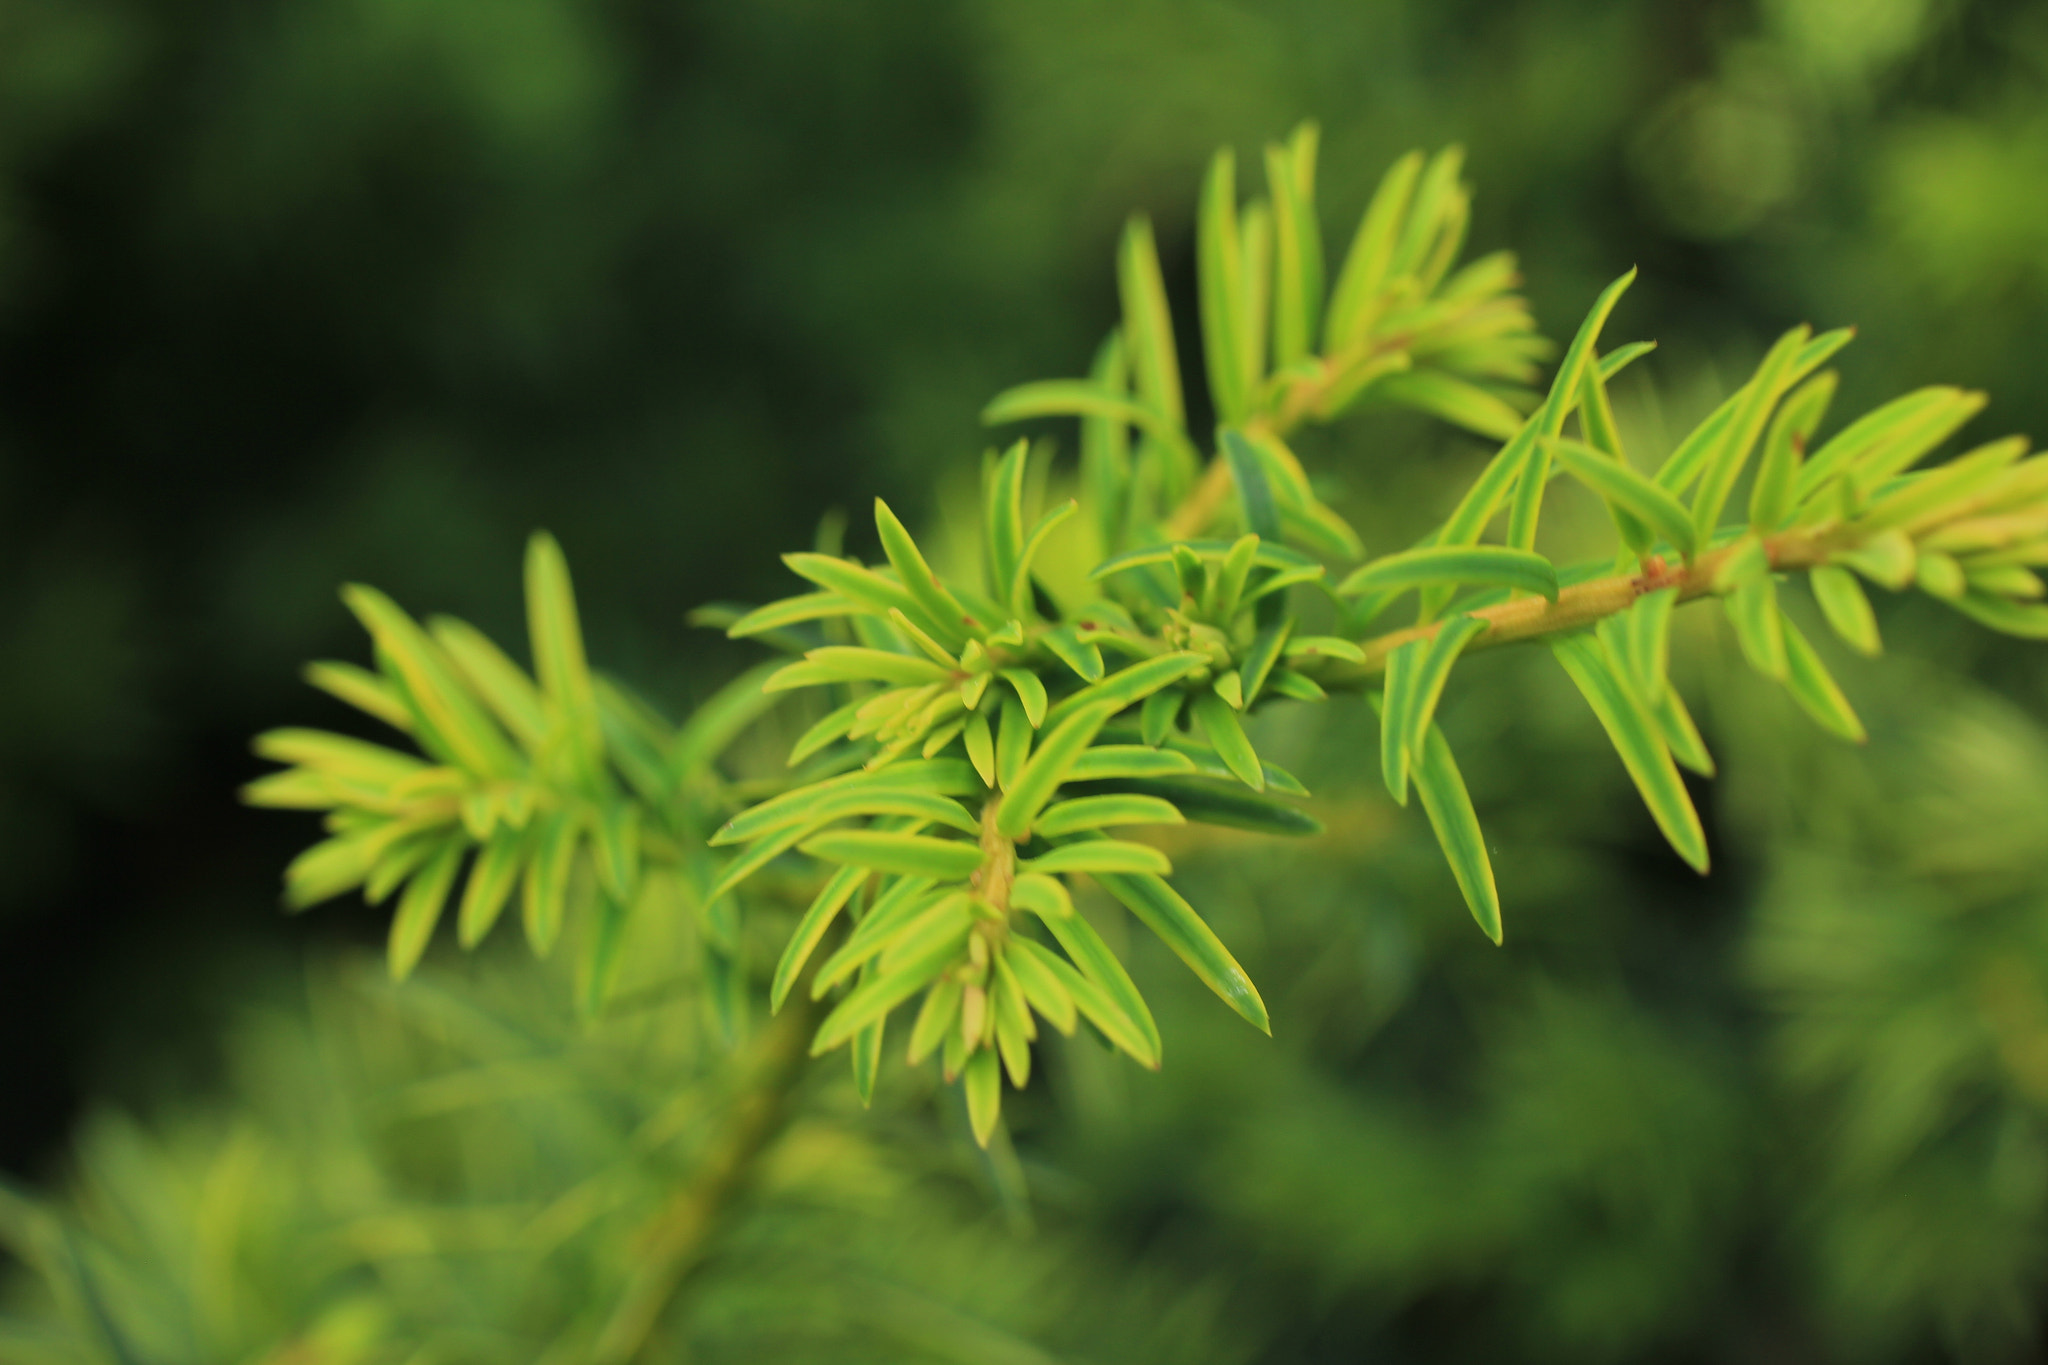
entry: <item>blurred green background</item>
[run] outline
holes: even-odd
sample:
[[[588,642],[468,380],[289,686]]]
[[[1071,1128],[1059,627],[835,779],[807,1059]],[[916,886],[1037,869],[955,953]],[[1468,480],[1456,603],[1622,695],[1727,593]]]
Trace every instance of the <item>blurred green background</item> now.
[[[2048,6],[2016,0],[1283,0],[1273,3],[656,4],[633,0],[0,0],[0,1167],[133,1228],[170,1228],[231,1150],[289,1239],[348,1200],[309,1170],[372,1168],[391,1207],[487,1198],[459,1159],[406,1162],[412,1143],[301,1095],[335,1048],[447,991],[544,1000],[559,984],[513,965],[388,992],[347,964],[384,916],[345,904],[284,920],[276,877],[310,824],[234,804],[257,729],[347,719],[294,678],[304,659],[364,653],[334,588],[359,579],[519,642],[518,550],[531,528],[551,527],[571,556],[594,657],[679,715],[753,655],[682,621],[693,604],[789,591],[774,555],[877,493],[926,526],[973,474],[981,402],[1008,383],[1079,371],[1114,316],[1113,240],[1127,211],[1152,213],[1183,321],[1192,321],[1192,203],[1207,154],[1322,122],[1325,232],[1340,241],[1386,163],[1408,147],[1464,142],[1478,194],[1472,248],[1518,250],[1540,323],[1566,334],[1605,279],[1643,268],[1611,332],[1662,343],[1618,396],[1639,448],[1660,451],[1794,321],[1858,325],[1838,413],[1935,381],[1989,389],[1974,435],[2048,429]],[[1276,752],[1311,781],[1333,833],[1306,849],[1236,841],[1176,858],[1275,1009],[1272,1042],[1247,1033],[1146,944],[1134,949],[1169,1042],[1157,1078],[1078,1051],[1011,1116],[1033,1200],[968,1158],[943,1097],[904,1079],[887,1115],[859,1118],[821,1077],[810,1186],[745,1222],[703,1277],[672,1359],[1039,1359],[1912,1361],[2033,1359],[2048,1270],[2048,678],[2041,654],[1912,601],[1883,606],[1889,658],[1837,671],[1874,736],[1861,753],[1816,738],[1703,620],[1681,642],[1723,780],[1700,792],[1717,868],[1702,884],[1669,856],[1570,690],[1531,658],[1488,658],[1447,706],[1504,882],[1508,948],[1474,932],[1419,820],[1371,792],[1374,723],[1359,704],[1269,725]],[[1354,421],[1312,454],[1375,549],[1406,543],[1444,509],[1483,451],[1420,420]],[[239,1299],[258,1326],[169,1335],[131,1359],[254,1359],[316,1320],[339,1343],[432,1313],[395,1272],[339,1292],[313,1274]],[[433,1359],[530,1359],[609,1272],[555,1262],[516,1331],[494,1315],[491,1287],[447,1272],[493,1344]],[[573,1142],[536,1139],[520,1198],[546,1200],[610,1160],[604,1102]],[[433,1049],[392,1046],[347,1072],[372,1098],[434,1073]],[[870,1289],[834,1298],[793,1267],[824,1238]],[[593,1040],[533,1024],[520,1038],[574,1084]],[[161,1300],[197,1294],[164,1233]],[[624,1085],[651,1105],[669,1070]]]

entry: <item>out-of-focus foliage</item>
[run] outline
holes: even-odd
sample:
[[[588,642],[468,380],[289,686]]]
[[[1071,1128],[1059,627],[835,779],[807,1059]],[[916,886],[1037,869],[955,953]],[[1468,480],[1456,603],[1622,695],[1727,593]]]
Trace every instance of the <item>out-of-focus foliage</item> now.
[[[2006,703],[1926,677],[1889,689],[1882,701],[1899,721],[1872,798],[1811,811],[1770,799],[1755,816],[1793,828],[1763,885],[1743,964],[1775,1024],[1769,1057],[1796,1125],[1800,1221],[1817,1306],[1833,1330],[1864,1355],[1883,1355],[1902,1334],[1930,1325],[1963,1358],[1997,1357],[2039,1331],[2039,1286],[2048,1268],[2048,1072],[2048,845],[2048,732]]]
[[[35,1113],[14,1161],[45,1151],[63,1102],[49,1080],[89,1051],[124,1094],[186,1086],[189,1127],[155,1105],[142,1127],[191,1155],[109,1206],[173,1208],[221,1159],[234,1126],[291,1106],[292,1078],[224,1086],[152,1045],[156,1027],[266,988],[233,952],[301,832],[230,812],[250,731],[305,714],[296,660],[360,648],[330,585],[363,578],[518,639],[510,567],[532,525],[552,524],[575,559],[594,651],[675,716],[709,693],[674,624],[689,604],[786,591],[767,554],[878,487],[920,529],[972,501],[936,475],[978,440],[978,406],[1003,384],[1074,370],[1112,320],[1111,245],[1132,203],[1177,223],[1211,147],[1253,148],[1308,113],[1322,120],[1328,227],[1357,211],[1377,170],[1410,145],[1469,147],[1475,249],[1517,248],[1537,323],[1562,336],[1604,279],[1638,263],[1629,331],[1664,343],[1614,395],[1631,448],[1668,449],[1797,319],[1862,328],[1836,406],[1852,413],[1928,381],[1993,392],[1992,430],[2045,431],[2041,198],[2048,20],[2025,0],[1137,5],[594,6],[127,4],[0,0],[0,556],[0,785],[7,1099]],[[1564,680],[1507,657],[1473,663],[1442,715],[1503,873],[1515,937],[1501,953],[1470,932],[1431,840],[1332,758],[1373,748],[1370,721],[1260,719],[1252,738],[1315,790],[1325,839],[1273,849],[1166,843],[1182,883],[1263,988],[1277,1036],[1256,1036],[1106,904],[1086,901],[1173,1040],[1165,1070],[1140,1075],[1089,1045],[1058,1048],[1038,1086],[1006,1108],[1054,1260],[1073,1255],[1112,1298],[1135,1276],[1173,1287],[1128,1309],[1148,1326],[1159,1302],[1220,1305],[1231,1350],[1268,1359],[2025,1359],[2044,1292],[2029,1049],[2041,876],[2028,818],[2043,696],[2038,663],[1924,607],[1873,594],[1890,662],[1841,675],[1871,744],[1833,751],[1704,624],[1678,617],[1680,684],[1728,776],[1698,799],[1718,877],[1699,886],[1669,856]],[[1376,549],[1451,506],[1476,447],[1395,418],[1337,441],[1372,475],[1317,490]],[[904,1271],[901,1284],[1024,1336],[1047,1324],[988,1295]],[[950,1157],[892,1146],[896,1096],[839,1130],[925,1181]],[[1561,503],[1545,522],[1562,558],[1605,546],[1608,517]],[[1194,240],[1159,239],[1176,311],[1193,319]],[[468,992],[436,952],[392,1000]],[[1917,658],[1971,675],[2002,698],[1896,671]],[[505,972],[566,1011],[568,970]],[[899,1336],[793,1355],[915,1357]],[[158,1279],[182,1284],[192,1202]],[[488,1108],[473,1131],[502,1142],[516,1113]],[[20,1299],[8,1326],[39,1333],[51,1315]],[[288,1054],[288,1013],[250,1026]],[[948,1221],[981,1196],[941,1181]],[[909,1259],[892,1223],[859,1226]],[[1816,616],[1799,623],[1836,667]]]
[[[1072,1344],[1120,1361],[1240,1359],[1242,1331],[1219,1317],[1215,1293],[1139,1265],[1115,1263],[1069,1228],[1047,1226],[1029,1237],[1021,1204],[1006,1218],[988,1192],[1020,1183],[1014,1154],[981,1158],[955,1112],[933,1126],[923,1086],[898,1087],[907,1134],[885,1141],[841,1086],[788,1082],[805,1057],[801,1029],[781,1026],[731,1054],[672,977],[642,977],[633,1002],[596,1028],[536,1000],[565,994],[570,975],[492,961],[466,975],[387,986],[353,963],[316,971],[301,1006],[247,1018],[231,1048],[236,1107],[179,1114],[151,1127],[107,1116],[80,1135],[73,1206],[50,1211],[0,1189],[0,1233],[41,1277],[8,1298],[0,1351],[9,1362],[409,1362],[913,1359],[1034,1363]],[[720,1198],[743,1171],[750,1198],[743,1214],[728,1217]]]

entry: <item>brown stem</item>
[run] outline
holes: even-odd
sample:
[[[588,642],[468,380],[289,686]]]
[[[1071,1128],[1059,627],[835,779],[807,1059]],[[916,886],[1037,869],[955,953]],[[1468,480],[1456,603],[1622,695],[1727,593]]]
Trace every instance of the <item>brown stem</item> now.
[[[1324,408],[1338,382],[1379,358],[1402,349],[1412,338],[1404,335],[1379,338],[1366,345],[1317,361],[1315,374],[1293,380],[1279,392],[1271,410],[1252,417],[1241,425],[1247,431],[1262,429],[1283,438],[1308,417],[1329,418]],[[1214,521],[1233,489],[1234,481],[1228,461],[1220,453],[1212,456],[1201,478],[1164,523],[1167,540],[1195,539]]]
[[[1639,596],[1676,585],[1681,602],[1714,593],[1713,579],[1737,548],[1729,546],[1697,556],[1691,563],[1671,566],[1652,556],[1636,574],[1619,574],[1563,589],[1555,601],[1539,597],[1520,598],[1469,613],[1489,621],[1489,629],[1466,646],[1469,650],[1529,641],[1594,624],[1629,607]],[[1441,622],[1394,631],[1362,641],[1364,661],[1331,660],[1313,675],[1324,688],[1358,688],[1384,673],[1388,656],[1401,645],[1435,636]],[[1801,529],[1765,539],[1764,546],[1773,570],[1792,570],[1821,564],[1840,544],[1827,530]]]
[[[1227,461],[1221,455],[1212,457],[1201,479],[1176,508],[1165,524],[1165,537],[1174,541],[1196,539],[1214,520],[1233,488],[1233,477]]]
[[[645,1353],[661,1316],[690,1274],[704,1261],[732,1204],[745,1190],[761,1157],[785,1128],[790,1117],[790,1100],[808,1062],[807,1041],[817,1021],[806,990],[799,986],[784,1013],[757,1039],[746,1085],[736,1094],[722,1131],[697,1166],[694,1178],[670,1198],[641,1231],[635,1251],[637,1266],[590,1357],[598,1365],[624,1365]]]
[[[1015,842],[1000,832],[997,823],[1000,800],[992,796],[982,807],[978,843],[983,856],[983,864],[973,875],[972,886],[999,918],[1006,917],[1010,907],[1010,896],[1015,874]]]

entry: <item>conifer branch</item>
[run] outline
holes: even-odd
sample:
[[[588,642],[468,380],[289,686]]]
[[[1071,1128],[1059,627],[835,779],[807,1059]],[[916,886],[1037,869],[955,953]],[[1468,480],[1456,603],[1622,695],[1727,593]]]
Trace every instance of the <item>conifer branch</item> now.
[[[1619,573],[1561,588],[1554,600],[1534,594],[1464,612],[1485,622],[1487,627],[1463,646],[1466,652],[1535,641],[1572,631],[1587,629],[1624,612],[1649,593],[1675,588],[1679,605],[1729,591],[1715,586],[1716,578],[1743,547],[1729,544],[1700,556],[1692,562],[1667,563],[1661,556],[1650,555],[1634,573]],[[1389,657],[1404,644],[1434,640],[1446,624],[1440,620],[1360,639],[1361,660],[1333,659],[1320,667],[1302,667],[1326,689],[1356,690],[1384,677]],[[1819,532],[1801,530],[1762,539],[1772,572],[1802,571],[1825,563],[1847,540],[1839,530]]]
[[[906,1058],[962,1083],[977,1140],[996,1132],[1003,1088],[1027,1085],[1041,1021],[1066,1034],[1084,1020],[1141,1066],[1159,1066],[1163,1040],[1128,970],[1074,905],[1067,878],[1088,874],[1249,1025],[1269,1032],[1267,1006],[1232,952],[1170,882],[1171,860],[1127,828],[1206,822],[1293,836],[1318,832],[1299,781],[1259,753],[1246,720],[1266,708],[1363,690],[1380,715],[1380,774],[1397,803],[1416,793],[1476,923],[1497,943],[1504,923],[1486,839],[1436,712],[1466,651],[1541,640],[1585,698],[1674,852],[1705,872],[1707,840],[1678,767],[1710,775],[1715,765],[1668,674],[1671,611],[1685,600],[1719,598],[1745,656],[1833,735],[1860,741],[1863,723],[1776,597],[1779,576],[1805,571],[1831,627],[1859,653],[1878,652],[1877,623],[1858,580],[1926,591],[1998,631],[2048,639],[2048,460],[2012,437],[1921,467],[1984,403],[1983,395],[1934,386],[1890,402],[1816,443],[1836,382],[1826,364],[1853,333],[1792,328],[1751,377],[1646,474],[1626,451],[1607,385],[1650,345],[1600,346],[1634,270],[1601,292],[1540,393],[1537,338],[1505,253],[1453,270],[1468,215],[1457,150],[1397,162],[1377,191],[1328,290],[1313,198],[1315,130],[1307,125],[1266,152],[1268,203],[1238,204],[1229,152],[1212,163],[1197,224],[1201,351],[1218,427],[1207,461],[1187,424],[1177,338],[1149,224],[1134,218],[1118,253],[1123,317],[1086,378],[1024,383],[990,402],[991,424],[1069,415],[1082,424],[1078,498],[1036,507],[1026,441],[985,464],[980,583],[941,574],[887,504],[874,505],[880,563],[815,552],[784,556],[810,591],[756,608],[701,617],[800,657],[741,678],[678,728],[586,667],[565,561],[544,536],[528,554],[532,676],[461,622],[417,623],[369,589],[348,594],[376,642],[379,672],[324,665],[320,685],[409,734],[421,756],[308,731],[273,732],[259,750],[294,767],[251,784],[251,801],[326,812],[330,836],[287,872],[298,905],[361,886],[373,903],[403,887],[389,940],[394,974],[412,969],[473,853],[457,919],[465,947],[481,939],[517,887],[529,942],[543,955],[576,918],[585,1012],[601,1013],[626,934],[674,880],[687,886],[718,1017],[737,1034],[748,994],[740,914],[774,905],[752,879],[774,866],[810,893],[769,981],[768,1006],[803,1021],[813,1054],[845,1047],[862,1103],[873,1096],[890,1016],[915,1002]],[[1369,404],[1421,410],[1500,443],[1449,517],[1406,550],[1370,557],[1285,438]],[[775,1127],[790,1074],[771,1066],[769,1089],[738,1111],[726,1145],[655,1225],[642,1274],[607,1337],[608,1360],[629,1359]],[[1618,552],[1595,566],[1560,569],[1534,547],[1555,476],[1580,482],[1607,507]],[[787,697],[819,697],[780,777],[722,769],[731,740]],[[1093,524],[1102,556],[1069,602],[1053,600],[1036,565],[1073,516]],[[1312,587],[1339,603],[1341,634],[1309,635],[1293,598]],[[1370,635],[1372,622],[1412,591],[1418,624]],[[1747,479],[1748,508],[1731,522],[1729,502]]]

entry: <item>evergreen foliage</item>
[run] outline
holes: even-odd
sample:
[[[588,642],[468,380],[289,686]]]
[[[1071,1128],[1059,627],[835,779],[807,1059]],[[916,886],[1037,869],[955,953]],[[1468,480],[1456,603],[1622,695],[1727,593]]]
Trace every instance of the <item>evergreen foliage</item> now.
[[[391,902],[387,984],[316,980],[307,1024],[263,1032],[243,1059],[259,1102],[234,1125],[151,1137],[113,1124],[86,1141],[77,1209],[0,1198],[0,1230],[39,1279],[1,1345],[35,1360],[841,1358],[862,1350],[946,1359],[1243,1358],[1284,1333],[1275,1317],[1236,1317],[1184,1262],[1100,1285],[1113,1252],[1064,1225],[1029,1243],[1010,1235],[1034,1216],[1002,1112],[1050,1052],[1077,1088],[1103,1066],[1040,1035],[1086,1032],[1150,1069],[1165,1053],[1139,947],[1089,904],[1092,881],[1245,1021],[1268,1033],[1275,1016],[1160,844],[1215,869],[1271,856],[1202,831],[1312,836],[1337,815],[1275,759],[1300,709],[1365,694],[1388,794],[1417,796],[1451,878],[1486,937],[1504,939],[1491,847],[1439,718],[1464,657],[1502,643],[1540,644],[1585,703],[1670,847],[1705,872],[1708,838],[1680,772],[1716,770],[1680,690],[1683,603],[1712,597],[1744,660],[1831,736],[1862,742],[1867,730],[1780,595],[1803,576],[1828,627],[1860,654],[1880,648],[1865,582],[1919,593],[1999,633],[2048,638],[2048,462],[2013,437],[1932,459],[1984,404],[1982,394],[1927,387],[1824,430],[1846,332],[1788,331],[1746,381],[1657,461],[1625,449],[1608,387],[1649,346],[1602,343],[1634,271],[1606,288],[1549,373],[1506,255],[1457,267],[1469,203],[1456,151],[1396,162],[1328,271],[1315,208],[1314,126],[1266,150],[1266,197],[1241,203],[1229,154],[1212,163],[1197,218],[1200,355],[1215,432],[1198,435],[1150,226],[1133,219],[1117,255],[1123,319],[1083,378],[1021,384],[988,405],[989,424],[1079,419],[1078,467],[1023,439],[984,458],[975,572],[928,552],[878,499],[874,563],[833,542],[784,558],[807,591],[757,608],[706,607],[698,619],[794,656],[745,673],[679,724],[587,662],[564,556],[544,533],[527,550],[530,672],[466,622],[416,619],[371,587],[347,589],[376,665],[314,664],[308,680],[403,735],[410,750],[296,728],[263,735],[252,803],[323,813],[328,834],[286,872],[297,909],[353,891]],[[1818,1113],[1815,1272],[1852,1349],[1929,1321],[1954,1344],[2000,1346],[2024,1330],[2040,1199],[2038,931],[2024,823],[2004,805],[2042,771],[1943,772],[1939,740],[1922,765],[1911,858],[1874,800],[1825,829],[1768,821],[1772,884],[1746,960],[1773,1017],[1775,1083]],[[1309,1235],[1335,1288],[1366,1280],[1394,1299],[1476,1281],[1524,1305],[1521,1345],[1619,1360],[1696,1325],[1675,1286],[1716,1265],[1737,1236],[1721,1209],[1748,1155],[1743,1099],[1699,1039],[1624,1027],[1612,1002],[1534,987],[1516,1009],[1517,1040],[1480,1080],[1493,1128],[1439,1151],[1396,1115],[1329,1104],[1286,1133],[1260,1132],[1254,1093],[1206,1131],[1209,1216],[1249,1243]],[[1377,406],[1419,410],[1497,446],[1446,518],[1370,555],[1296,451],[1301,431]],[[969,1137],[929,1164],[930,1125],[861,1113],[803,1062],[845,1046],[860,1107],[886,1093],[958,1116]],[[1543,514],[1568,481],[1603,505],[1613,549],[1565,564],[1544,551]],[[443,918],[475,950],[515,899],[533,964],[492,945],[465,978],[412,977]],[[1629,1221],[1641,1258],[1620,1266],[1569,1222]],[[1894,1275],[1894,1320],[1856,1322],[1850,1283]],[[1990,1222],[1980,1264],[1944,1261],[1946,1219]],[[1986,706],[1966,718],[2024,754],[2041,741],[2024,723]],[[1903,996],[1892,1060],[1873,1064],[1862,1024]],[[1301,1176],[1340,1156],[1381,1174],[1341,1193]],[[1589,1137],[1556,1109],[1624,1112],[1637,1126]],[[1998,921],[1991,935],[1958,934],[1920,896]],[[1180,1010],[1196,1040],[1180,1057],[1241,1045]],[[978,1179],[1008,1222],[976,1218],[960,1191]],[[1372,748],[1355,744],[1314,764],[1371,769]],[[1559,1096],[1532,1081],[1564,1069],[1586,1093]],[[885,1065],[892,1016],[910,1067]],[[1311,1083],[1276,1063],[1271,1093]],[[1409,1238],[1358,1238],[1375,1218]]]
[[[1460,656],[1491,645],[1541,640],[1583,696],[1673,850],[1705,873],[1707,838],[1678,769],[1715,770],[1667,667],[1674,606],[1716,598],[1749,661],[1831,733],[1861,741],[1862,722],[1778,599],[1780,581],[1809,572],[1829,623],[1864,653],[1877,645],[1858,575],[1895,591],[1914,586],[2000,632],[2048,639],[2039,565],[2048,561],[2048,462],[2011,437],[1920,467],[1983,406],[1984,395],[1935,386],[1893,400],[1818,441],[1849,331],[1787,331],[1746,381],[1645,474],[1622,446],[1607,387],[1648,345],[1600,346],[1634,270],[1601,292],[1541,395],[1528,391],[1541,352],[1504,253],[1454,270],[1468,214],[1458,151],[1403,158],[1384,177],[1327,289],[1314,195],[1316,129],[1267,149],[1267,198],[1240,205],[1228,151],[1211,163],[1199,220],[1202,350],[1218,426],[1208,455],[1189,428],[1172,319],[1148,222],[1133,218],[1118,253],[1123,315],[1086,379],[1026,383],[989,404],[990,423],[1073,415],[1084,424],[1075,498],[1035,500],[1028,442],[984,462],[980,585],[942,579],[886,503],[874,507],[882,564],[811,551],[785,560],[815,590],[719,621],[803,656],[718,700],[676,731],[621,687],[589,673],[560,551],[543,535],[528,553],[527,591],[534,678],[460,621],[420,626],[371,588],[346,593],[375,643],[380,674],[321,664],[315,682],[414,737],[425,759],[302,731],[273,732],[259,748],[294,767],[250,787],[253,802],[328,811],[331,834],[288,871],[290,899],[303,906],[361,886],[372,903],[400,891],[389,940],[394,975],[411,971],[474,848],[457,918],[460,940],[475,945],[519,886],[525,936],[538,954],[551,951],[573,900],[590,920],[580,981],[586,1010],[601,1009],[629,922],[662,877],[689,885],[729,1027],[744,991],[735,893],[790,854],[816,866],[815,888],[773,972],[772,1010],[796,991],[837,999],[815,1032],[814,1053],[847,1046],[861,1096],[872,1096],[891,1013],[918,1000],[906,1055],[963,1082],[978,1141],[995,1134],[1003,1085],[1026,1086],[1040,1020],[1065,1033],[1084,1022],[1145,1067],[1161,1064],[1161,1033],[1126,968],[1075,904],[1064,879],[1086,873],[1251,1025],[1271,1031],[1259,990],[1199,913],[1164,879],[1172,864],[1158,849],[1104,831],[1193,820],[1304,834],[1317,826],[1274,793],[1306,795],[1298,779],[1259,756],[1244,721],[1263,707],[1369,689],[1380,717],[1380,771],[1396,802],[1416,792],[1475,920],[1498,943],[1503,917],[1487,844],[1436,712]],[[1320,499],[1288,436],[1372,402],[1417,407],[1502,443],[1448,517],[1409,548],[1367,558],[1355,532]],[[819,687],[830,701],[788,753],[792,776],[719,824],[709,844],[738,851],[716,864],[696,845],[738,793],[715,766],[722,747],[776,695]],[[1568,474],[1607,504],[1618,544],[1608,558],[1558,566],[1535,548],[1555,476]],[[1048,585],[1037,561],[1071,518],[1095,554],[1081,582]],[[1416,622],[1389,630],[1382,619],[1414,591]],[[1326,563],[1365,560],[1332,583]],[[1726,515],[1746,473],[1747,507]],[[1483,540],[1504,514],[1505,544]]]

